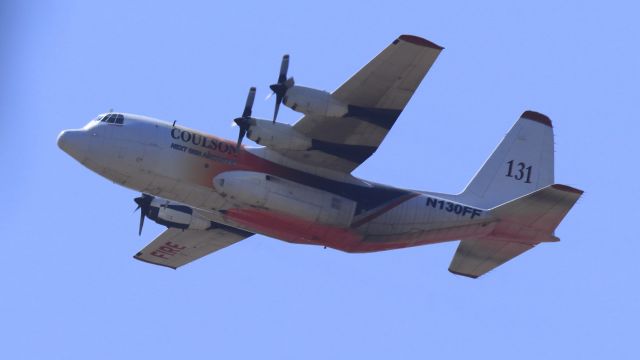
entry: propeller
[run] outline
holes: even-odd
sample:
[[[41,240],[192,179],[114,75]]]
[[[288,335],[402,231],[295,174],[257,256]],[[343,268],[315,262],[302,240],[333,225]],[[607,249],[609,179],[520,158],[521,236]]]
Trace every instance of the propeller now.
[[[243,139],[245,136],[251,125],[251,121],[252,107],[254,102],[256,91],[256,87],[251,87],[248,94],[244,110],[241,117],[234,119],[234,123],[238,125],[239,129],[239,134],[237,143],[236,150],[239,150]]]
[[[280,105],[283,101],[285,95],[288,89],[294,85],[294,80],[292,77],[287,79],[287,75],[289,64],[289,55],[285,54],[282,59],[279,76],[276,84],[270,85],[270,88],[276,96],[275,111],[274,109],[273,123],[275,123],[278,113]]]
[[[145,217],[149,214],[151,207],[151,203],[154,198],[153,196],[143,193],[141,197],[134,198],[135,203],[138,205],[134,212],[140,209],[140,214],[141,214],[140,218],[139,229],[139,237],[141,234]]]

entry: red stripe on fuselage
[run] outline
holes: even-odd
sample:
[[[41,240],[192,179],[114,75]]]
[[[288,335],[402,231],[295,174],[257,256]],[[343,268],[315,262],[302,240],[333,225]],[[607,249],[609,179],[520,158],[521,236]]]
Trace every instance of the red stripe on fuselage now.
[[[230,209],[225,212],[226,219],[251,228],[260,233],[271,237],[292,243],[324,246],[351,253],[358,253],[382,251],[409,247],[446,241],[451,239],[426,235],[422,238],[410,237],[406,240],[404,235],[400,235],[393,241],[380,242],[374,241],[365,241],[364,236],[353,229],[345,229],[328,226],[300,219],[266,210],[254,209]]]
[[[347,229],[329,226],[279,213],[267,210],[248,208],[242,209],[231,209],[224,212],[227,219],[248,227],[262,234],[292,243],[321,245],[330,247],[349,252],[355,250],[361,243],[363,236],[350,229]]]

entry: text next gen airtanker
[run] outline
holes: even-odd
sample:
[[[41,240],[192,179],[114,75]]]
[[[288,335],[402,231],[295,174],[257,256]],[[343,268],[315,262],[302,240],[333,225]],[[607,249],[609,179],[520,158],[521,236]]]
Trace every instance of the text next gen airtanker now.
[[[251,88],[242,116],[234,120],[241,132],[237,142],[223,139],[193,129],[143,116],[113,112],[100,115],[81,129],[63,131],[58,138],[58,146],[88,168],[108,179],[143,194],[135,200],[141,211],[140,231],[145,216],[168,228],[134,257],[145,262],[176,268],[257,233],[293,243],[321,245],[349,252],[370,252],[457,240],[461,240],[449,268],[452,273],[476,278],[541,243],[559,241],[553,232],[583,192],[554,182],[554,144],[552,123],[546,115],[526,110],[462,193],[456,195],[400,189],[354,178],[350,173],[376,151],[443,48],[418,36],[402,35],[336,90],[331,93],[297,85],[287,74],[289,55],[284,55],[277,84],[270,85],[277,99],[273,119],[264,120],[250,117],[256,88]],[[276,123],[280,103],[305,115],[294,125]],[[245,148],[241,142],[245,135],[262,147]]]

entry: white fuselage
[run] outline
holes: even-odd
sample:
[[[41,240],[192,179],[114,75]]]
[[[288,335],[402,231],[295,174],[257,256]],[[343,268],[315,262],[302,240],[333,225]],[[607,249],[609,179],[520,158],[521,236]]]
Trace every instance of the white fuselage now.
[[[350,175],[299,163],[266,148],[236,148],[235,143],[186,128],[143,116],[124,114],[122,124],[93,120],[82,129],[63,131],[57,141],[61,148],[85,166],[106,178],[128,188],[191,206],[210,220],[291,242],[317,244],[354,252],[382,250],[464,238],[490,232],[494,221],[489,211],[468,206],[432,193],[410,191],[366,182]]]

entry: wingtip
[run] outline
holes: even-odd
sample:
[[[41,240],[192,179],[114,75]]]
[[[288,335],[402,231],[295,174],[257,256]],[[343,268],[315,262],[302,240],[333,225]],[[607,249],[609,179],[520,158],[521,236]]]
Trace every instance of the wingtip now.
[[[418,36],[405,34],[406,35],[400,35],[398,39],[414,44],[431,48],[438,50],[442,50],[445,48],[430,41]]]
[[[475,279],[477,279],[479,276],[472,275],[464,273],[458,272],[450,268],[447,270],[453,274],[470,278]]]
[[[549,127],[553,127],[551,121],[549,117],[541,113],[529,110],[526,110],[520,117],[525,118],[545,125]]]
[[[142,253],[143,252],[140,252],[133,256],[133,258],[139,261],[147,263],[164,267],[169,268],[175,270],[178,268],[169,265],[153,262],[145,259],[141,257]]]
[[[567,185],[559,184],[554,184],[550,186],[553,188],[561,191],[574,193],[580,195],[581,195],[585,192],[584,191]]]

